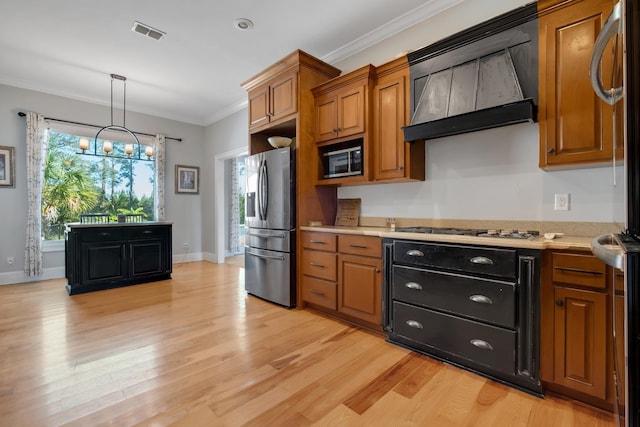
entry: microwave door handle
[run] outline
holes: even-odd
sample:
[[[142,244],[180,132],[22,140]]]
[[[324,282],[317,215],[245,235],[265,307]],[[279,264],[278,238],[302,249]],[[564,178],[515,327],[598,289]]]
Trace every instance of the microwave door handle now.
[[[623,97],[623,87],[606,89],[602,83],[600,65],[606,47],[610,39],[620,32],[621,20],[621,0],[614,6],[613,10],[607,19],[601,31],[596,40],[593,53],[589,72],[591,83],[595,92],[602,100],[611,105],[613,105]]]

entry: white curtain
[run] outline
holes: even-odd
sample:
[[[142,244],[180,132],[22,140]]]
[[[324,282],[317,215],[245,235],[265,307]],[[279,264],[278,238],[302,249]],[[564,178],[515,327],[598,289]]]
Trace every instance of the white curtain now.
[[[230,173],[231,175],[231,205],[229,238],[229,250],[232,255],[238,254],[239,252],[239,194],[240,190],[239,186],[238,169],[238,162],[240,158],[236,157],[236,158],[231,159],[231,169]]]
[[[165,221],[165,136],[161,134],[157,134],[154,139],[154,151],[156,160],[155,177],[155,193],[156,221]]]
[[[41,192],[44,175],[48,133],[43,115],[31,112],[26,112],[26,150],[27,196],[28,200],[24,271],[27,276],[39,276],[43,273],[41,245]]]

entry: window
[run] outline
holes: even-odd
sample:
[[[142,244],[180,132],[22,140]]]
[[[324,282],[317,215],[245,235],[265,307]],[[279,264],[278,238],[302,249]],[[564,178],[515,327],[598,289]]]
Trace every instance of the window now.
[[[94,156],[94,139],[89,137],[90,146],[85,155],[79,150],[79,141],[81,136],[50,129],[48,135],[48,142],[42,193],[42,240],[60,240],[64,238],[64,223],[79,222],[80,214],[89,213],[105,213],[110,215],[112,220],[116,220],[117,214],[142,214],[145,220],[155,220],[154,185],[155,161],[148,161],[144,155],[144,142],[141,148],[143,160],[128,158],[125,153],[125,142],[113,141],[113,152],[111,156]],[[102,153],[103,140],[97,139],[98,148],[95,152]]]

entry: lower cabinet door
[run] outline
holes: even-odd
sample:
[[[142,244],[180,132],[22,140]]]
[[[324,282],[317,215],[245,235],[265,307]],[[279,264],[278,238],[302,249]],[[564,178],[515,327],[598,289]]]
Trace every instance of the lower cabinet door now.
[[[567,387],[606,400],[607,376],[607,331],[607,295],[603,293],[584,290],[560,287],[556,286],[554,290],[555,301],[554,324],[555,329],[554,382]]]
[[[393,329],[396,334],[417,342],[425,344],[443,351],[489,367],[497,371],[513,375],[516,369],[516,332],[498,327],[398,302],[393,302]]]
[[[81,247],[82,257],[81,275],[82,274],[81,286],[114,283],[127,279],[127,265],[126,246],[124,241],[116,241],[103,243],[91,242],[84,242]]]
[[[132,278],[145,275],[161,273],[167,271],[166,247],[166,241],[158,239],[151,239],[147,240],[133,241],[129,244],[130,251],[130,274]]]
[[[341,255],[339,256],[338,281],[338,311],[376,325],[381,325],[382,260],[378,258],[372,258],[353,255]]]

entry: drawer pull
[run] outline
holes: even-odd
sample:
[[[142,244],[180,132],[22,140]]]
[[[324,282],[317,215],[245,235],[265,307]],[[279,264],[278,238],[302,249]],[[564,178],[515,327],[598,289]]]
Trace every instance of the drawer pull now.
[[[409,326],[413,328],[419,329],[423,329],[423,325],[419,322],[414,320],[407,320],[406,323]]]
[[[313,262],[309,264],[311,265],[309,266],[321,268],[325,268],[325,266],[320,264],[314,263]]]
[[[492,300],[486,296],[475,294],[477,295],[472,295],[468,298],[473,302],[483,304],[487,304],[491,305],[492,304]]]
[[[309,242],[313,244],[326,244],[328,243],[324,241],[310,240]]]
[[[598,271],[594,271],[579,269],[575,268],[561,267],[555,267],[557,270],[570,272],[586,274],[598,275],[602,275],[603,273]]]
[[[424,253],[422,251],[414,249],[413,249],[406,252],[407,255],[415,257],[423,257],[424,255]]]
[[[312,294],[321,296],[325,296],[325,293],[321,291],[313,289],[310,290],[310,291]]]
[[[99,233],[99,236],[102,237],[106,237],[110,236],[111,233],[103,232]]]
[[[360,249],[366,249],[369,247],[362,245],[350,244],[350,247]]]
[[[423,289],[422,285],[419,284],[415,282],[407,282],[406,284],[405,282],[405,287],[416,290],[421,290]]]
[[[493,265],[494,263],[492,259],[482,256],[478,256],[470,259],[470,262],[476,264],[489,265]]]
[[[493,347],[487,342],[483,340],[479,339],[473,339],[469,342],[473,345],[479,348],[486,350],[493,350]]]
[[[150,230],[146,230],[142,233],[149,235],[147,234],[151,234],[154,232]]]

